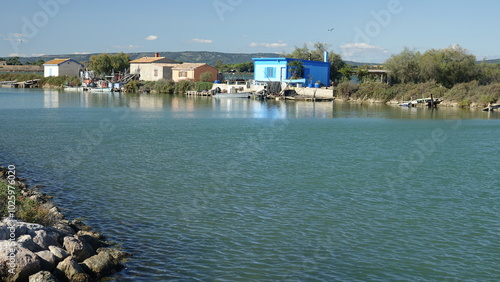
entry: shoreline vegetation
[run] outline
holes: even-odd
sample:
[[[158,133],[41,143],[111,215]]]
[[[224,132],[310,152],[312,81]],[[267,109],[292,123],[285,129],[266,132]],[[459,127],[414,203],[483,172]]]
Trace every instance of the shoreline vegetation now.
[[[460,46],[455,45],[442,49],[431,49],[421,53],[407,48],[400,53],[392,55],[382,65],[368,65],[358,66],[347,64],[340,56],[329,49],[329,44],[317,42],[311,50],[308,45],[297,47],[290,53],[281,55],[288,58],[321,61],[326,57],[330,63],[330,78],[334,86],[321,88],[322,95],[345,101],[396,104],[417,99],[433,97],[443,100],[440,105],[467,108],[487,107],[500,101],[500,64],[494,63],[478,62],[476,57]],[[148,81],[133,80],[124,86],[124,92],[132,93],[183,94],[189,91],[200,91],[212,89],[214,83],[207,81],[194,82],[190,81],[174,82],[170,80]],[[79,86],[82,82],[76,77],[46,77],[33,73],[0,73],[0,81],[25,81],[31,79],[40,79],[39,86],[43,88],[61,89],[65,86]],[[112,55],[104,54],[89,57],[88,67],[103,77],[113,70],[128,68],[131,55],[122,53]],[[219,72],[230,71],[240,73],[253,71],[253,64],[249,62],[236,64],[224,64],[222,60],[218,60],[215,65]],[[385,77],[371,74],[374,69],[379,73],[386,73]],[[11,58],[11,64],[20,63],[18,59]],[[33,67],[43,61],[39,61],[25,67]],[[312,97],[311,91],[301,91]],[[358,82],[353,82],[352,77],[356,77]],[[14,65],[8,65],[7,67],[20,67]]]
[[[0,167],[0,211],[2,218],[0,225],[0,281],[95,281],[111,275],[124,268],[123,264],[130,255],[120,250],[117,245],[106,240],[103,235],[93,231],[89,226],[77,219],[71,221],[67,220],[57,207],[50,202],[52,197],[38,191],[39,187],[31,188],[21,179],[17,177],[14,165],[7,167]]]
[[[478,80],[474,80],[469,82],[459,83],[450,88],[446,88],[434,81],[430,81],[417,83],[413,82],[402,83],[391,85],[384,83],[370,81],[359,83],[349,81],[341,82],[335,86],[326,88],[322,86],[321,90],[327,90],[332,92],[332,97],[338,100],[362,103],[366,102],[392,104],[397,104],[404,101],[430,97],[431,93],[436,98],[442,99],[444,101],[439,105],[444,106],[466,108],[483,108],[500,100],[500,82],[483,85]],[[156,94],[183,94],[189,91],[199,91],[211,89],[214,83],[209,82],[203,82],[183,81],[177,83],[169,80],[161,80],[157,81],[133,81],[125,86],[124,92],[130,93],[134,93],[147,91]],[[78,86],[80,81],[76,76],[70,77],[66,76],[46,77],[30,73],[2,73],[0,76],[0,81],[24,81],[34,79],[40,79],[41,88],[54,89],[62,89],[67,85],[74,86]]]

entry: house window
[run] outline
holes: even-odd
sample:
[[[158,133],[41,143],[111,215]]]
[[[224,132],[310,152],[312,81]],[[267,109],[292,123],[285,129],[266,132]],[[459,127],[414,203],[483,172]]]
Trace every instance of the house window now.
[[[187,71],[179,71],[179,77],[184,78],[188,77],[187,76]]]
[[[276,69],[273,67],[268,67],[265,69],[266,77],[269,78],[275,78],[276,76]]]
[[[154,76],[157,77],[158,75],[158,71],[156,68],[154,71]]]

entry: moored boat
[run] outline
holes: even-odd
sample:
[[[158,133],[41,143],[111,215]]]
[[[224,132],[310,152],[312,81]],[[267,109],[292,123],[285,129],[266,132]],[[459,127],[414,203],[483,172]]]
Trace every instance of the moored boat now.
[[[239,93],[216,93],[211,97],[218,98],[248,98],[252,97],[252,93],[248,92],[243,92]]]

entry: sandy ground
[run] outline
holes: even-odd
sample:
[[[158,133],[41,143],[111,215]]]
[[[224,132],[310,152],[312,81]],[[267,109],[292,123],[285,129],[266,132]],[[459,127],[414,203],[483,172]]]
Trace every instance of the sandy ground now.
[[[0,66],[0,72],[43,72],[43,66],[22,65],[19,66],[17,65],[2,65],[4,66]]]

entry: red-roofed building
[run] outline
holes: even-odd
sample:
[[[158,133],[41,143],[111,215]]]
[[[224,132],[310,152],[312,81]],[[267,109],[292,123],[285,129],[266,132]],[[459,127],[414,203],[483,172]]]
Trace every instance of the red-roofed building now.
[[[65,76],[63,75],[72,76],[78,76],[81,69],[83,69],[84,65],[72,59],[54,59],[43,64],[44,68],[44,77],[55,76]]]

